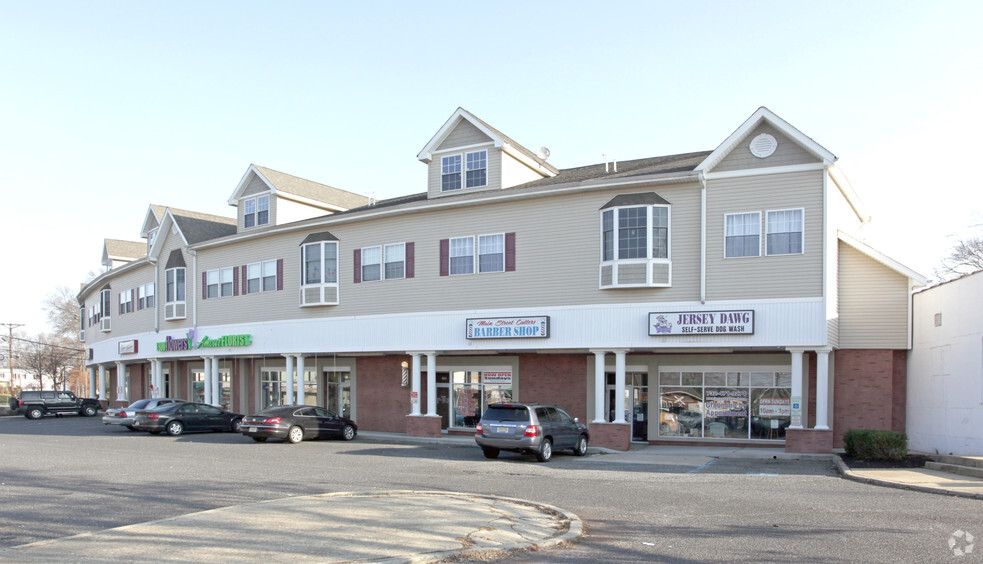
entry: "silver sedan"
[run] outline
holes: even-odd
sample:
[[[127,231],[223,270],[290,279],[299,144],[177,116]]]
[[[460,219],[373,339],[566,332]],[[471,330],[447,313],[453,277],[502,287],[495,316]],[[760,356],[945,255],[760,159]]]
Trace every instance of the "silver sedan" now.
[[[130,430],[138,430],[133,427],[133,422],[134,416],[137,410],[145,411],[166,405],[177,403],[185,403],[187,400],[175,398],[149,398],[135,401],[130,405],[124,408],[110,409],[106,409],[106,414],[103,418],[103,423],[107,425],[120,425],[124,426]]]

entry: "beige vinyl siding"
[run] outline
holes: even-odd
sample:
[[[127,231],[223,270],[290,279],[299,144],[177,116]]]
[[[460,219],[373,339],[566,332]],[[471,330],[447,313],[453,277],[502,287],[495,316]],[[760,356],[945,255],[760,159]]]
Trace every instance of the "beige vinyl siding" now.
[[[707,300],[746,299],[773,299],[821,297],[823,289],[823,171],[812,171],[710,180],[707,189]],[[767,219],[767,211],[804,208],[803,254],[767,256],[765,243]],[[748,212],[761,211],[761,257],[724,258],[724,236],[725,214]]]
[[[781,133],[775,128],[767,124],[762,124],[742,141],[719,163],[711,171],[715,173],[766,167],[773,167],[822,162],[821,160]],[[778,146],[773,154],[764,158],[755,157],[750,151],[749,144],[760,133],[766,133],[771,135],[776,139]]]
[[[908,340],[909,298],[908,281],[906,277],[874,260],[847,244],[839,242],[839,348],[851,348],[906,349]]]
[[[434,151],[435,153],[455,149],[459,147],[491,142],[492,139],[479,130],[475,125],[465,119],[461,119],[452,131],[451,131]]]
[[[303,232],[266,237],[198,251],[199,271],[234,266],[265,260],[284,259],[284,291],[199,301],[198,325],[325,317],[494,308],[692,300],[699,299],[699,185],[688,184],[580,194],[437,211],[421,211],[396,217],[334,225]],[[655,191],[672,203],[671,255],[673,259],[673,284],[671,288],[597,289],[600,258],[600,208],[617,194]],[[440,277],[439,257],[440,239],[508,232],[516,232],[516,271]],[[339,251],[340,305],[300,308],[300,242],[310,233],[329,231],[340,240]],[[399,242],[415,242],[415,278],[353,283],[353,249]]]
[[[438,197],[489,190],[496,190],[502,188],[502,161],[503,155],[501,150],[490,145],[486,148],[465,149],[458,153],[453,151],[435,154],[428,166],[428,192],[430,197]],[[442,172],[441,157],[457,154],[462,154],[462,187],[464,183],[463,170],[464,172],[465,153],[477,151],[478,150],[487,150],[487,185],[483,187],[467,188],[446,192],[441,192],[441,182]]]
[[[128,270],[111,281],[112,289],[112,329],[110,336],[124,337],[132,334],[153,331],[154,325],[154,307],[141,310],[137,309],[139,298],[139,286],[153,282],[155,268],[153,264],[146,263]],[[133,312],[119,315],[119,293],[133,291]]]

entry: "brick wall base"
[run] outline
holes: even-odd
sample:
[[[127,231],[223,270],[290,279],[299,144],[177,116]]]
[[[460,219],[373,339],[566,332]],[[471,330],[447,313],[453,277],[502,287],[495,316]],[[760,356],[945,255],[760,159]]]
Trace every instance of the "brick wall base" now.
[[[429,416],[423,415],[419,416],[411,415],[405,416],[406,426],[406,435],[418,437],[432,437],[436,438],[441,436],[441,418],[438,416]]]
[[[833,446],[833,430],[797,429],[786,429],[786,436],[785,451],[789,453],[812,454],[828,454],[832,452]]]
[[[631,429],[629,424],[615,423],[594,423],[589,423],[590,441],[591,446],[609,448],[609,449],[625,451],[629,450],[631,442]]]

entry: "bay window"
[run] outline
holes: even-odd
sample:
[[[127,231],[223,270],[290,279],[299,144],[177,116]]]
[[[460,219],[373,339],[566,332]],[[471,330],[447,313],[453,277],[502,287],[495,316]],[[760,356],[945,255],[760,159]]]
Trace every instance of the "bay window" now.
[[[335,305],[339,303],[338,264],[338,242],[329,233],[310,235],[301,246],[301,305]]]
[[[667,287],[671,285],[671,262],[670,252],[671,230],[671,210],[669,202],[654,193],[618,196],[601,208],[601,249],[600,288],[635,287]]]
[[[165,270],[165,319],[184,319],[186,316],[186,267],[178,267]]]

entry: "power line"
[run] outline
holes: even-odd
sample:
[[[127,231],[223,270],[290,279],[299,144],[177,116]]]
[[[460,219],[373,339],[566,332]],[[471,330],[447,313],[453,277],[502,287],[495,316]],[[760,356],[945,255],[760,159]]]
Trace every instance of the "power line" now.
[[[6,338],[10,339],[20,341],[37,345],[45,346],[63,349],[68,350],[75,352],[84,353],[85,349],[67,347],[50,343],[43,342],[11,336]]]

